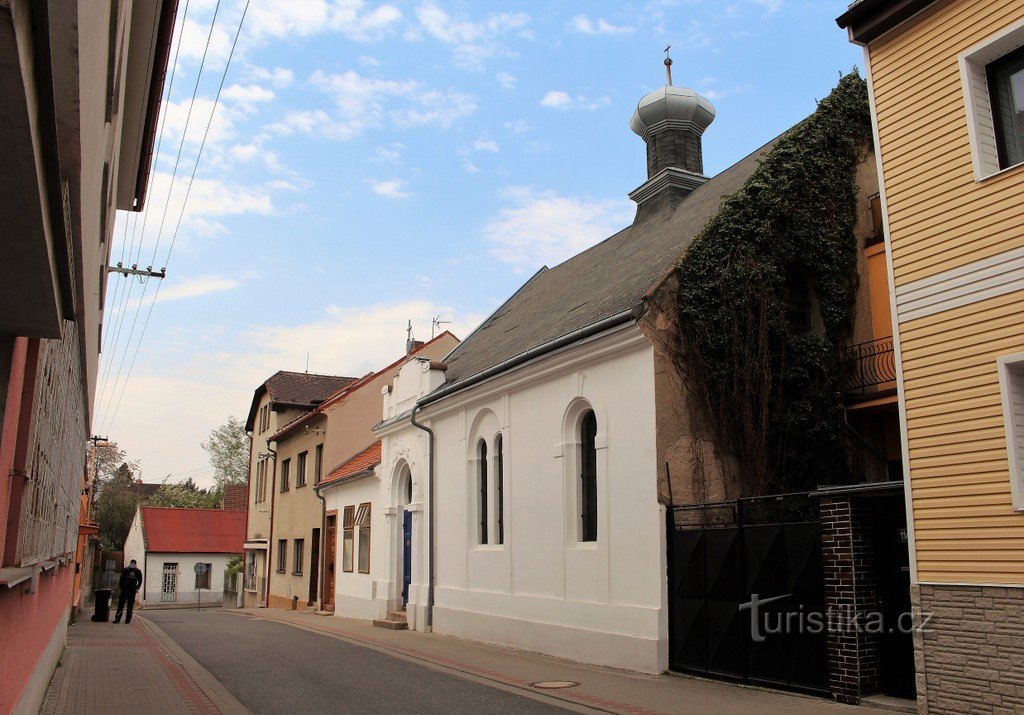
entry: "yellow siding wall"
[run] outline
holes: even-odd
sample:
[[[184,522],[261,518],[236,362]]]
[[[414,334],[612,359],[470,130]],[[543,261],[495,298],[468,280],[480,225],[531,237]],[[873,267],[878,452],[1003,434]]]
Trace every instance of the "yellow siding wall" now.
[[[1015,292],[900,323],[912,497],[919,581],[1024,584],[1024,515],[1012,511],[1006,444],[996,363],[998,356],[1024,351],[1024,292]],[[975,183],[957,55],[1024,17],[1024,0],[943,0],[902,31],[871,45],[870,54],[896,287],[1024,245],[1024,167],[1016,167],[979,183]]]

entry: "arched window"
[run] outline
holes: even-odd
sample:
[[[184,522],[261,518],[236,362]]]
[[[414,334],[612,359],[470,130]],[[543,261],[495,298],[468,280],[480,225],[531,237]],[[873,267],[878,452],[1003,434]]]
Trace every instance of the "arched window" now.
[[[581,453],[580,457],[581,475],[580,493],[581,497],[581,521],[580,540],[584,542],[597,541],[598,510],[597,505],[597,457],[596,446],[597,422],[595,414],[591,409],[583,414],[580,424],[580,437]]]
[[[504,543],[503,512],[503,443],[502,436],[499,432],[494,439],[495,464],[494,473],[495,506],[496,526],[496,544],[500,545]]]
[[[479,526],[479,537],[478,542],[481,544],[488,544],[488,512],[487,508],[488,496],[487,451],[486,442],[482,439],[478,443],[478,483],[479,491],[478,512],[480,517]]]

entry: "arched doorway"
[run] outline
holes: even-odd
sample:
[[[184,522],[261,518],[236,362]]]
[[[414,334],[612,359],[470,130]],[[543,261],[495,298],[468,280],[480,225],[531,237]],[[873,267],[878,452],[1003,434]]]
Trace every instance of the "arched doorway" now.
[[[412,580],[412,551],[413,529],[413,513],[406,507],[412,502],[413,492],[413,482],[410,467],[406,464],[402,464],[396,486],[396,504],[400,528],[396,529],[398,539],[397,550],[395,581],[398,586],[397,605],[404,610],[409,599],[409,591]]]

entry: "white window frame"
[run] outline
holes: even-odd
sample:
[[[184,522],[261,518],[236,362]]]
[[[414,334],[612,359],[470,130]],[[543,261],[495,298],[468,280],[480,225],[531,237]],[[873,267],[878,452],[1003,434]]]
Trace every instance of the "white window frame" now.
[[[1021,166],[1024,162],[1003,168],[999,166],[996,134],[987,76],[988,65],[1024,45],[1024,18],[1012,24],[960,54],[958,60],[966,108],[968,130],[975,182],[979,182],[1004,172]]]
[[[1024,512],[1024,447],[1017,443],[1024,431],[1024,420],[1015,416],[1013,406],[1014,396],[1024,401],[1024,352],[1001,357],[997,359],[1004,424],[1009,465],[1009,473],[1013,510],[1019,512]]]

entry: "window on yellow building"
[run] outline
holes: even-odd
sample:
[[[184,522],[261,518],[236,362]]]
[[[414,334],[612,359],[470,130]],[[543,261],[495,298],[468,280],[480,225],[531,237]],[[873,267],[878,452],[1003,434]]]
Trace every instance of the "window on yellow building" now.
[[[1009,465],[1013,508],[1018,511],[1024,511],[1024,352],[1000,358],[997,363],[999,372],[1008,459]]]

